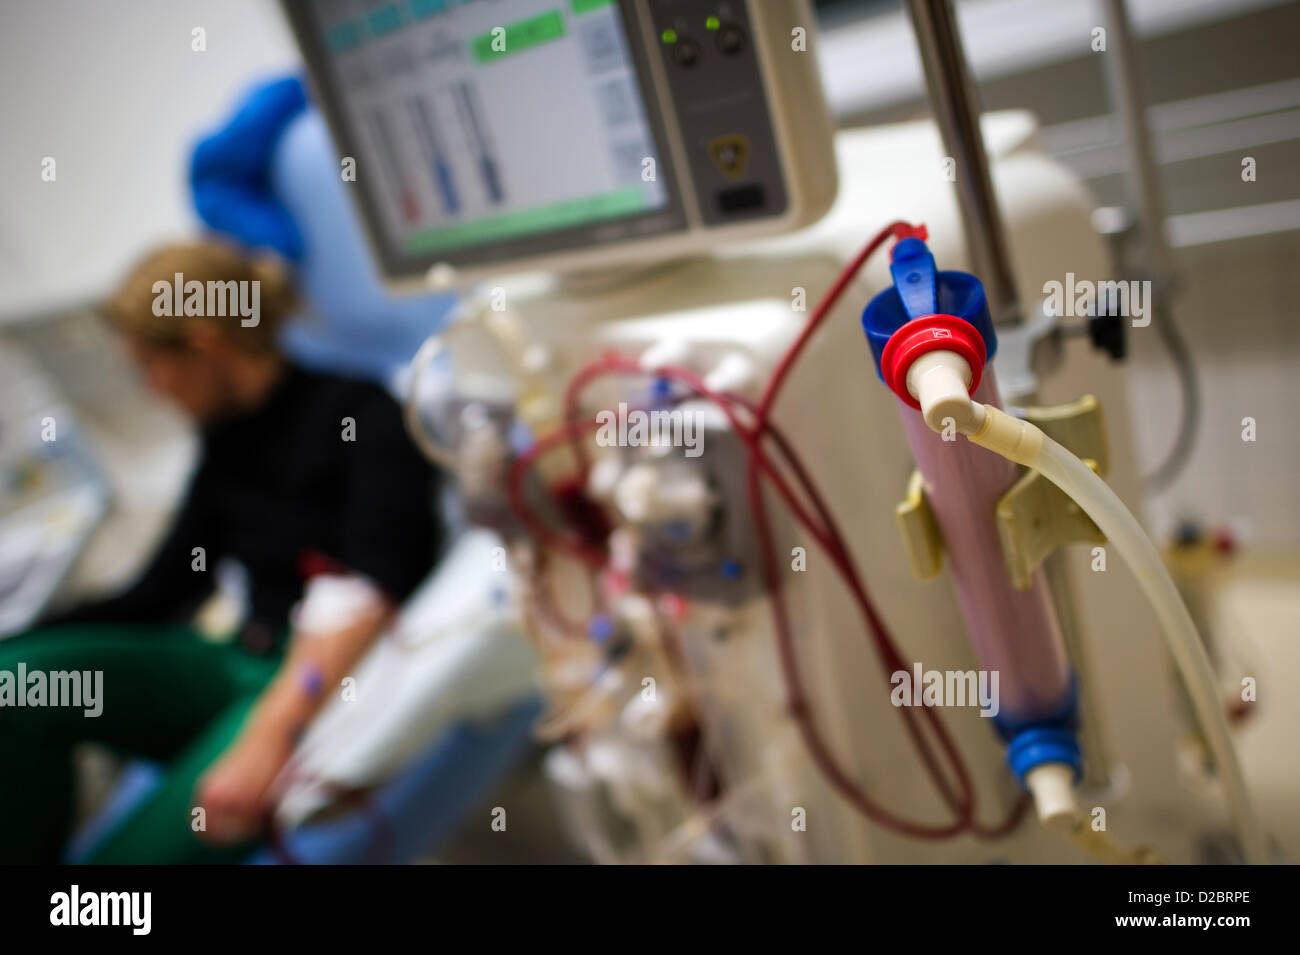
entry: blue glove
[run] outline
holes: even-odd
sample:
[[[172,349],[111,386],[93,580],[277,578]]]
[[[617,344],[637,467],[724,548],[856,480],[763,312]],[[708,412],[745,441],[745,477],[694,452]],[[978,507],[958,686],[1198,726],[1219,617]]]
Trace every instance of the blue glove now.
[[[321,114],[307,103],[302,82],[294,76],[264,84],[251,91],[229,122],[196,145],[191,174],[195,206],[205,224],[250,248],[272,248],[296,264],[295,276],[304,298],[311,304],[312,320],[288,324],[280,340],[293,359],[314,368],[365,377],[388,385],[427,335],[445,325],[455,300],[450,294],[394,295],[386,288],[366,246],[365,231],[346,191],[356,185],[344,183],[339,174],[338,157]]]
[[[301,259],[304,241],[292,216],[271,190],[271,163],[282,133],[307,106],[306,92],[300,79],[295,76],[263,83],[244,99],[234,116],[219,129],[198,142],[193,151],[190,178],[196,212],[205,224],[214,230],[226,234],[253,249],[272,248],[291,261]]]

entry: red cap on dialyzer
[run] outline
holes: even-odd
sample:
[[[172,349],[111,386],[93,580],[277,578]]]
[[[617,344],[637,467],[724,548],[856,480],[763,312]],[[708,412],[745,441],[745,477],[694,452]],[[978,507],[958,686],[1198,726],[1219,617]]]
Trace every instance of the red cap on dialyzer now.
[[[971,370],[969,390],[972,396],[979,385],[986,360],[986,350],[983,338],[972,323],[953,315],[931,314],[906,322],[891,335],[881,354],[880,371],[886,385],[908,405],[919,410],[920,405],[907,388],[907,374],[913,363],[925,353],[941,350],[951,351],[965,359]]]

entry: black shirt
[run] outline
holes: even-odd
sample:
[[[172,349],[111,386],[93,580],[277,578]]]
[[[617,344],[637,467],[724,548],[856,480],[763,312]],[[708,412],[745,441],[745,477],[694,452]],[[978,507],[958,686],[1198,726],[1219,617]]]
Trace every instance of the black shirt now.
[[[78,608],[55,621],[155,622],[182,618],[213,590],[212,571],[221,557],[233,557],[248,569],[252,620],[281,631],[311,569],[331,564],[372,579],[394,602],[402,602],[429,572],[444,543],[445,530],[435,516],[437,473],[419,455],[404,432],[399,406],[377,386],[289,366],[265,402],[252,413],[215,422],[202,429],[200,460],[177,519],[140,580],[120,596]],[[204,548],[205,572],[194,569],[198,547]]]

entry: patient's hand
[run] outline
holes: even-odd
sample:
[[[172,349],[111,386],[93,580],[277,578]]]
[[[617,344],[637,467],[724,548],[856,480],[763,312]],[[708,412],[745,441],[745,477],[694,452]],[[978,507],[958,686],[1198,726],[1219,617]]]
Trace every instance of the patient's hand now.
[[[272,806],[270,798],[273,783],[290,755],[290,749],[280,735],[245,731],[203,775],[196,788],[197,805],[206,809],[206,831],[200,833],[200,837],[211,843],[222,844],[243,841],[258,835]]]

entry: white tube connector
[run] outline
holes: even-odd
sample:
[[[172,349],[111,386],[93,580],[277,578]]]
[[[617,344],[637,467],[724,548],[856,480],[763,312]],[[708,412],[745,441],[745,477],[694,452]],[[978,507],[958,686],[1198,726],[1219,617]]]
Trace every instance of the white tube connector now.
[[[1037,468],[1046,438],[1042,431],[1030,422],[1013,416],[991,406],[983,406],[983,421],[979,429],[966,434],[972,443],[991,451],[1018,464]]]
[[[1069,831],[1082,819],[1082,813],[1075,798],[1074,787],[1074,770],[1069,764],[1058,762],[1047,762],[1034,767],[1025,775],[1025,784],[1032,795],[1039,820],[1044,826]]]
[[[925,422],[932,430],[942,433],[946,428],[954,426],[960,433],[971,434],[984,424],[984,408],[972,400],[969,393],[972,376],[971,368],[963,357],[952,351],[936,350],[922,355],[913,362],[907,372],[906,381],[908,390],[920,405]]]
[[[623,472],[613,490],[613,499],[622,516],[630,523],[638,526],[673,523],[685,528],[690,540],[702,533],[712,518],[714,499],[704,475],[695,470],[668,469],[652,464],[639,464]]]

